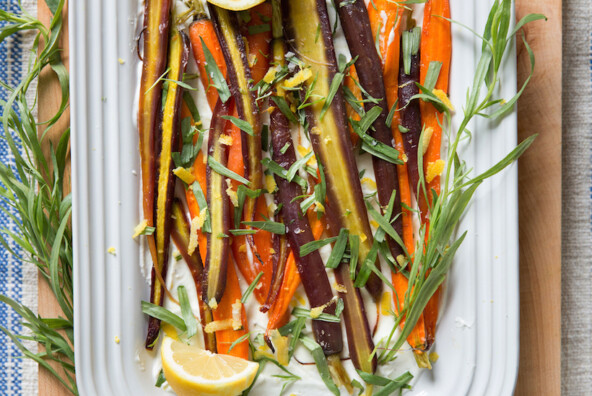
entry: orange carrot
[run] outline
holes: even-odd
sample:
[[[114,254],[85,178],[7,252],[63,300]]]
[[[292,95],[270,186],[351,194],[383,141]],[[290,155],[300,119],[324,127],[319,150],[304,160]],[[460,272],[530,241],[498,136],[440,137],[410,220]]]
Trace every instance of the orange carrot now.
[[[206,172],[206,164],[204,161],[204,154],[200,151],[193,165],[193,174],[200,186],[205,196],[207,197]],[[190,189],[186,189],[186,198],[191,218],[199,216],[201,209],[197,203],[193,191]],[[198,230],[198,247],[202,261],[205,261],[207,250],[207,236],[200,230]]]
[[[271,278],[273,270],[272,237],[271,233],[266,231],[258,230],[254,236],[255,246],[255,251],[261,259],[261,262],[254,255],[252,263],[249,259],[247,252],[247,239],[244,235],[233,236],[232,241],[232,248],[234,259],[239,270],[245,279],[247,283],[253,282],[257,275],[262,271],[264,272],[261,282],[262,287],[255,289],[254,294],[258,301],[262,304],[264,303],[271,283]],[[227,168],[243,177],[245,172],[244,165],[244,159],[242,149],[242,137],[241,130],[229,121],[227,133],[233,139],[229,151]],[[268,215],[268,210],[263,196],[257,200],[257,209],[256,220],[266,220],[262,217]],[[236,192],[239,184],[239,182],[232,180],[232,189]],[[235,108],[233,115],[234,117],[238,116]]]
[[[384,11],[390,20],[396,21],[393,26],[394,32],[394,38],[388,47],[381,46],[381,53],[384,64],[383,74],[388,105],[392,106],[398,101],[398,77],[400,50],[400,24],[404,11],[404,7],[399,7],[385,0],[375,1],[377,9],[375,9],[371,2],[368,7],[372,30],[378,32],[380,20],[379,14]],[[402,238],[410,255],[414,253],[413,213],[404,207],[402,209],[403,234]],[[401,202],[408,207],[412,206],[407,167],[405,163],[397,166]],[[406,157],[404,147],[402,134],[399,129],[400,115],[396,110],[391,124],[391,128],[395,142],[395,148],[400,152],[400,157],[404,162]]]
[[[246,39],[248,55],[248,60],[254,82],[256,84],[264,77],[268,70],[270,63],[270,45],[272,38],[271,21],[272,11],[272,7],[270,3],[266,2],[255,7],[249,10],[251,20],[247,22],[243,33]]]
[[[242,328],[238,330],[229,329],[217,331],[216,336],[217,352],[221,354],[227,354],[245,359],[249,359],[249,345],[247,339],[237,344],[229,351],[231,344],[244,335],[248,333],[248,324],[244,305],[241,304],[241,318]],[[223,296],[216,309],[213,310],[213,314],[214,320],[219,321],[233,318],[232,309],[232,305],[240,301],[242,296],[236,272],[233,261],[229,260],[227,272],[226,287]]]
[[[359,87],[356,83],[356,81],[359,81],[356,70],[354,65],[350,65],[349,74],[345,78],[345,86],[352,92],[356,99],[361,102],[363,98],[362,93]],[[348,103],[346,103],[346,112],[348,119],[352,119],[358,122],[361,118],[357,111]],[[359,136],[355,133],[351,124],[349,124],[350,137],[353,145],[355,146],[358,142]]]
[[[400,22],[404,12],[404,8],[385,0],[374,0],[375,8],[371,2],[368,6],[368,10],[373,32],[379,32],[379,47],[383,61],[383,74],[388,106],[393,106],[398,101],[398,78],[400,55]],[[406,205],[402,207],[403,232],[402,238],[409,255],[413,256],[415,246],[414,242],[413,215],[405,206],[411,207],[411,193],[407,165],[405,163],[397,166],[401,203]],[[392,294],[395,305],[395,312],[398,314],[404,310],[405,296],[409,287],[408,280],[400,271],[391,274],[392,283],[396,292]],[[423,315],[421,315],[416,325],[407,340],[410,345],[416,349],[416,353],[422,353],[426,345],[426,329]],[[398,127],[400,122],[399,112],[395,112],[391,124],[391,128],[395,142],[395,148],[400,152],[400,158],[405,162],[406,157],[404,148],[403,137]],[[381,15],[387,15],[386,29],[382,30],[383,21]],[[394,38],[388,45],[388,36],[393,28]],[[403,328],[405,321],[404,317],[399,326]]]
[[[430,62],[442,62],[440,73],[435,88],[447,93],[448,89],[451,52],[451,27],[449,21],[440,17],[450,18],[450,8],[448,0],[431,0],[426,3],[425,7],[421,41],[420,57],[420,83],[424,85]],[[430,164],[440,159],[441,142],[443,117],[432,104],[420,100],[420,106],[423,124],[425,128],[432,128],[432,135],[424,157],[424,174],[427,175]],[[426,190],[431,201],[431,191],[440,192],[440,176],[436,176],[426,184]],[[420,205],[423,223],[427,221],[428,210],[425,197],[421,196]]]
[[[448,90],[452,45],[451,38],[451,25],[449,21],[443,18],[450,18],[450,9],[449,0],[429,0],[425,5],[422,31],[420,55],[420,83],[424,85],[430,62],[436,61],[442,63],[439,76],[435,88],[447,94]],[[425,128],[432,128],[432,135],[424,159],[424,174],[427,175],[430,164],[440,159],[443,116],[437,111],[432,104],[420,101],[420,106],[422,117],[422,122]],[[433,344],[435,337],[435,329],[438,316],[441,288],[439,288],[428,302],[423,314],[425,320],[427,343],[428,348]],[[432,199],[431,191],[435,190],[436,194],[440,194],[440,176],[436,176],[425,185],[428,193],[428,201]],[[419,204],[423,222],[429,228],[428,207],[424,194],[420,196]],[[426,241],[429,235],[426,229]]]
[[[195,60],[198,66],[201,82],[206,90],[206,94],[210,108],[213,109],[218,99],[218,93],[215,87],[211,84],[210,77],[206,71],[205,66],[206,62],[201,40],[206,44],[223,76],[226,78],[226,66],[221,48],[212,22],[205,13],[198,13],[196,20],[189,26],[189,36]]]
[[[398,6],[390,0],[373,0],[368,5],[368,13],[374,38],[378,36],[378,42],[379,54],[380,54],[384,64],[386,60],[385,54],[389,51],[389,39],[390,33],[395,27],[399,25],[399,21],[402,14],[400,11],[404,8]],[[394,41],[398,41],[396,36]]]

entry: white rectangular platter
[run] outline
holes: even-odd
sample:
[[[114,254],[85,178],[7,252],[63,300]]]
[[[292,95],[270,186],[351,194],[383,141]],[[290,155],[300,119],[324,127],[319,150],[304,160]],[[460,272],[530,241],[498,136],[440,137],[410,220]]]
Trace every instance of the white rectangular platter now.
[[[72,162],[74,249],[75,325],[77,380],[81,395],[160,395],[166,392],[155,387],[152,374],[137,357],[143,347],[146,319],[141,310],[140,301],[148,299],[148,287],[140,270],[140,245],[131,238],[133,228],[139,221],[139,159],[136,128],[133,123],[138,61],[136,50],[137,25],[140,21],[137,0],[115,0],[87,1],[73,1],[70,6],[72,141]],[[433,370],[419,376],[410,395],[512,395],[517,374],[519,314],[518,287],[518,237],[517,170],[515,164],[481,186],[459,229],[470,231],[457,255],[447,283],[445,303],[438,327],[436,349],[440,357]],[[494,124],[480,119],[470,126],[474,140],[462,156],[479,173],[498,161],[516,145],[517,131],[515,114],[511,114],[500,123]],[[451,71],[451,98],[459,112],[472,77],[481,43],[464,28],[453,24],[453,57]],[[478,32],[482,32],[492,0],[459,0],[452,2],[452,17]],[[516,65],[513,45],[504,67],[500,97],[509,98],[516,92]],[[116,255],[106,253],[109,247],[116,247]],[[298,394],[297,385],[289,391]]]

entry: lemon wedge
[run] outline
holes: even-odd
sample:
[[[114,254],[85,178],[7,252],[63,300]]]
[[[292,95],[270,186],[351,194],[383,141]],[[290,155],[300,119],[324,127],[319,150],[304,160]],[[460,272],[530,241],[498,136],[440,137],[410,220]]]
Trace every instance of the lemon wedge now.
[[[266,0],[208,0],[208,2],[215,5],[228,10],[237,11],[245,10],[253,7],[264,2]]]
[[[206,350],[177,341],[169,337],[165,337],[162,344],[161,353],[164,374],[169,384],[178,396],[196,396],[209,395],[232,396],[238,395],[252,383],[258,370],[258,363],[227,355],[214,354]]]

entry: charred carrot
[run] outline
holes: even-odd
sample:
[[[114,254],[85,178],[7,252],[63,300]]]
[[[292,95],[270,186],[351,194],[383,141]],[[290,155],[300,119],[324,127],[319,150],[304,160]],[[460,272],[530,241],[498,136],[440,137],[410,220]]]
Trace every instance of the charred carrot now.
[[[236,15],[222,8],[209,4],[209,9],[224,56],[227,67],[227,72],[231,93],[234,98],[239,118],[249,124],[248,131],[242,130],[243,155],[245,167],[245,178],[249,180],[249,187],[253,190],[260,189],[262,185],[261,148],[261,128],[251,74],[247,58],[244,40],[238,29]],[[248,221],[254,220],[256,210],[256,200],[249,197],[245,200],[244,211],[244,219]],[[248,241],[253,239],[247,236]]]
[[[161,110],[162,82],[160,78],[166,69],[168,47],[169,43],[168,37],[171,21],[171,8],[172,0],[149,0],[145,2],[144,19],[144,50],[140,92],[138,120],[139,132],[139,145],[142,179],[142,205],[144,218],[150,227],[154,227],[154,212],[156,169],[156,156],[154,146],[159,127],[159,117]],[[154,235],[148,235],[147,239],[153,263],[157,263],[157,253]],[[155,338],[155,334],[149,334],[149,339]],[[154,322],[153,326],[156,330],[159,326]]]
[[[426,76],[431,62],[441,62],[440,73],[434,87],[447,95],[449,78],[451,55],[451,45],[450,6],[448,0],[429,0],[425,5],[421,39],[420,80],[421,84],[425,86]],[[434,175],[428,176],[430,166],[440,159],[443,118],[433,105],[420,100],[420,106],[423,124],[425,129],[432,128],[431,138],[424,157],[424,174],[426,178],[426,189],[428,197],[427,201],[432,202],[432,190],[438,195],[440,191],[440,175]],[[435,331],[439,308],[440,289],[439,288],[428,302],[423,313],[426,329],[427,349],[431,346],[435,339]],[[420,197],[420,208],[423,222],[428,225],[428,204],[423,193]]]
[[[270,61],[270,43],[272,38],[271,23],[272,10],[270,3],[263,3],[248,10],[250,19],[245,25],[243,30],[243,34],[246,39],[248,54],[248,60],[254,84],[257,84],[265,75],[269,69]]]
[[[310,90],[313,96],[326,99],[311,104],[305,109],[308,129],[313,148],[323,167],[327,182],[327,211],[331,233],[336,234],[343,228],[348,229],[350,234],[360,236],[359,258],[361,263],[365,262],[373,244],[373,240],[361,188],[345,118],[345,107],[343,95],[338,88],[333,97],[330,86],[338,74],[337,62],[334,50],[331,27],[325,0],[289,0],[282,3],[286,35],[304,66],[310,69],[315,78],[315,85],[311,78],[302,85],[305,90]],[[357,368],[367,372],[374,372],[377,360],[370,358],[374,347],[367,319],[362,309],[361,297],[358,292],[341,294],[344,301],[344,321],[348,329],[348,343],[353,362]],[[379,279],[372,273],[367,282],[367,288],[375,299],[380,298],[382,285]],[[338,267],[336,273],[347,272],[341,279],[348,290],[354,290],[353,282],[349,276],[349,268],[341,263]]]
[[[244,306],[241,302],[241,292],[234,264],[231,260],[228,264],[228,269],[226,273],[226,291],[218,304],[218,307],[212,312],[216,323],[230,323],[223,329],[215,331],[217,348],[218,353],[231,355],[245,359],[249,359],[249,344],[247,339],[237,344],[230,350],[230,346],[241,337],[248,333],[248,325],[246,313]],[[240,318],[236,317],[240,314]]]
[[[212,22],[206,14],[201,1],[194,1],[195,14],[195,19],[189,27],[189,35],[195,60],[198,66],[201,81],[206,91],[206,94],[210,108],[214,108],[219,97],[218,91],[214,85],[212,79],[206,68],[207,63],[202,42],[205,43],[223,77],[226,78],[226,65],[222,51]]]
[[[181,32],[174,32],[171,36],[170,42],[168,66],[168,89],[162,117],[160,133],[154,148],[158,157],[156,178],[155,223],[155,231],[156,261],[153,262],[152,275],[151,302],[158,305],[162,304],[164,300],[165,281],[163,277],[166,273],[169,257],[170,234],[171,226],[171,211],[175,182],[175,178],[173,174],[174,163],[171,154],[178,144],[183,88],[176,82],[182,80],[188,59],[189,51],[189,44],[186,35]],[[146,346],[151,347],[158,336],[160,328],[160,320],[150,317]]]
[[[223,117],[229,115],[230,107],[229,103],[223,103],[219,100],[214,110],[208,145],[208,158],[206,171],[207,181],[207,209],[210,216],[211,232],[207,234],[207,251],[202,288],[204,301],[214,310],[224,293],[226,280],[226,273],[228,265],[229,247],[230,205],[226,190],[226,178],[220,170],[226,168],[228,157],[226,146],[222,143],[221,138],[225,130],[226,121]]]
[[[201,292],[201,284],[203,272],[203,264],[199,252],[194,252],[189,255],[190,229],[189,221],[188,221],[181,201],[175,198],[172,209],[173,225],[171,232],[172,239],[191,272],[197,292],[197,296],[199,301],[200,317],[203,328],[213,320],[212,314],[208,305],[203,303]],[[216,344],[215,335],[203,331],[204,340],[204,344],[207,350],[212,352],[216,352]]]

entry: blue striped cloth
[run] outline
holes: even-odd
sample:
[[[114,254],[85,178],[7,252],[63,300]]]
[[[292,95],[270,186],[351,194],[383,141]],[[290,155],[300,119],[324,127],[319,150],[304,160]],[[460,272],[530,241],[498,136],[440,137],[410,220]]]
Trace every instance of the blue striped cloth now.
[[[37,393],[37,369],[35,364],[27,359],[22,359],[20,351],[3,332],[0,332],[0,395],[33,395]],[[36,310],[37,304],[37,273],[33,264],[23,264],[6,249],[0,245],[0,293],[23,303]],[[5,40],[0,46],[0,80],[13,87],[20,82],[27,70],[27,59],[33,36],[29,34],[17,34]],[[8,329],[15,334],[22,334],[24,329],[20,322],[20,317],[10,308],[4,304],[0,304],[0,325]],[[12,164],[13,160],[10,150],[5,140],[0,139],[0,161],[6,164]],[[0,0],[0,9],[16,13],[20,11],[19,0]],[[0,229],[15,230],[15,224],[6,216],[0,213]],[[30,0],[24,0],[21,5],[32,15],[36,15],[36,1]],[[6,100],[7,93],[5,89],[0,88],[0,97]],[[12,242],[11,247],[19,254],[16,243]],[[0,123],[0,133],[4,136],[4,130]],[[28,344],[26,345],[34,348],[37,346]]]

